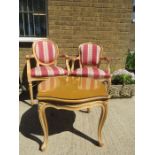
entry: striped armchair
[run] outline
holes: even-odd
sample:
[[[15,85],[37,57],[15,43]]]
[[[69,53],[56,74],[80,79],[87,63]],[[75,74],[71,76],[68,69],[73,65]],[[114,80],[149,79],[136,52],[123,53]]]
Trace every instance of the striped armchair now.
[[[66,55],[59,55],[59,50],[57,44],[50,40],[46,40],[41,40],[34,42],[32,46],[33,54],[31,55],[26,55],[27,65],[27,74],[29,86],[29,90],[30,94],[31,104],[34,104],[33,95],[32,81],[39,81],[47,79],[47,77],[56,76],[63,76],[69,74],[70,68],[69,70],[68,58],[70,58]],[[58,57],[64,57],[66,62],[67,70],[61,67],[57,66],[57,61]],[[31,69],[30,59],[33,58],[36,60],[36,67],[32,68]]]
[[[111,80],[110,67],[110,59],[109,59],[106,57],[101,57],[101,53],[103,49],[98,45],[90,42],[86,43],[84,43],[79,46],[79,56],[75,57],[72,57],[73,64],[72,62],[71,76],[75,76],[90,77],[98,79],[102,81],[106,81],[108,84],[108,88],[111,84]],[[100,69],[99,67],[102,60],[106,62],[106,66],[105,70]],[[74,70],[74,64],[76,60],[79,60],[80,66],[80,68]]]

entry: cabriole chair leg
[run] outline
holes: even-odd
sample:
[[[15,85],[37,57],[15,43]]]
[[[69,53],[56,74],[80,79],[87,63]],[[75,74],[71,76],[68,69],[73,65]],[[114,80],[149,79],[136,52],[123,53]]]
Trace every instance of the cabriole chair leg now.
[[[33,97],[33,93],[32,82],[29,82],[29,91],[30,95],[31,105],[35,104],[34,103]]]
[[[108,92],[110,90],[111,84],[111,79],[112,78],[108,79]]]
[[[90,108],[87,108],[87,113],[90,113]]]

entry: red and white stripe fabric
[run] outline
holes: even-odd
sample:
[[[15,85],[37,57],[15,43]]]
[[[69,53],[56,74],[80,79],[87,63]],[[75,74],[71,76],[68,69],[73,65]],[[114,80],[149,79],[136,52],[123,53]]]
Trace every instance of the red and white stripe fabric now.
[[[54,66],[38,66],[40,67],[36,67],[32,69],[31,70],[31,76],[34,77],[46,77],[53,76],[66,75],[67,74],[67,70],[64,69],[60,67]]]
[[[99,64],[100,58],[101,47],[99,45],[88,43],[80,45],[80,58],[81,64],[86,65],[95,65]]]
[[[89,67],[85,66],[85,67],[74,70],[71,74],[71,75],[78,76],[86,77],[101,78],[109,78],[111,76],[110,73],[109,73],[106,71],[104,71],[96,67]]]
[[[93,90],[91,89],[97,89],[98,87],[98,81],[96,80],[91,79],[93,78],[81,78],[80,81],[78,88],[84,90],[82,89],[87,90],[91,90],[89,89]]]
[[[47,41],[39,41],[35,44],[35,48],[36,56],[40,62],[45,63],[49,63],[55,60],[56,56],[56,51],[57,53],[56,49],[57,50],[53,42],[49,41],[45,40]]]

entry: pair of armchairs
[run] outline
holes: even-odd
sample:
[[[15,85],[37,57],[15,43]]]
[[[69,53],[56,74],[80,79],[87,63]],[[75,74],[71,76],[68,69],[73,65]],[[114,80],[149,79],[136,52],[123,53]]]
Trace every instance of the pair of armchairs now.
[[[28,79],[30,96],[32,106],[34,104],[33,93],[33,87],[32,83],[35,81],[41,81],[47,79],[48,77],[55,76],[76,76],[91,77],[99,79],[102,81],[106,81],[109,87],[111,84],[110,65],[110,61],[109,59],[105,57],[101,57],[101,53],[103,50],[99,45],[88,42],[89,43],[84,43],[79,46],[79,55],[77,56],[70,56],[63,54],[64,55],[59,55],[59,49],[56,43],[51,40],[45,39],[47,40],[41,40],[34,42],[32,46],[33,54],[31,55],[26,55],[27,67],[27,75]],[[66,69],[65,69],[61,67],[57,66],[57,63],[58,57],[63,57],[65,60],[66,65]],[[103,59],[106,63],[106,70],[103,70],[99,69],[99,65]],[[36,60],[36,67],[32,68],[31,66],[30,59],[33,59],[32,58]],[[76,69],[74,69],[74,64],[76,60],[79,60],[80,68]],[[69,62],[72,61],[72,64],[70,68]]]

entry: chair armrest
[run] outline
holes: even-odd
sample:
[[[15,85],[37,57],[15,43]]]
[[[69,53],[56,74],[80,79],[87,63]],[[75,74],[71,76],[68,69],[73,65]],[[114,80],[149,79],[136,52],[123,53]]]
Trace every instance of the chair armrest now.
[[[60,58],[64,58],[65,60],[66,65],[68,73],[69,76],[71,70],[70,67],[69,63],[70,59],[70,56],[69,56],[65,54],[63,54],[59,55]]]
[[[59,56],[59,57],[71,60],[75,60],[74,61],[78,58],[77,55],[74,55],[70,56],[66,54],[62,54],[60,55]]]
[[[71,58],[72,61],[80,60],[80,56],[78,55],[72,55]]]
[[[102,62],[102,60],[106,62],[106,64],[105,71],[109,73],[111,72],[110,68],[110,64],[112,60],[111,58],[105,57],[101,57],[100,59]]]
[[[100,59],[102,62],[102,60],[107,62],[109,65],[111,62],[111,58],[105,57],[101,57]]]
[[[71,58],[70,59],[72,62],[71,71],[75,70],[74,69],[75,62],[76,60],[80,60],[80,56],[78,55],[73,55],[69,57]]]
[[[34,58],[34,55],[26,55],[26,60]]]
[[[30,59],[34,58],[34,55],[26,55],[26,60],[27,70],[27,74],[28,80],[30,83],[31,79],[31,66]]]
[[[70,56],[69,56],[65,54],[62,54],[58,56],[61,58],[70,59]]]
[[[70,56],[66,54],[60,54],[62,55],[58,55],[60,56],[58,57],[65,58],[67,69],[69,73],[70,75],[70,73],[74,68],[74,62],[80,58],[76,56],[78,55],[74,55]],[[69,62],[72,61],[72,64],[70,68]]]
[[[63,53],[64,54],[60,54],[59,56],[60,58],[64,58],[65,60],[66,65],[68,73],[68,76],[70,74],[71,70],[71,68],[69,64],[70,60],[72,60],[71,56],[68,55]]]

